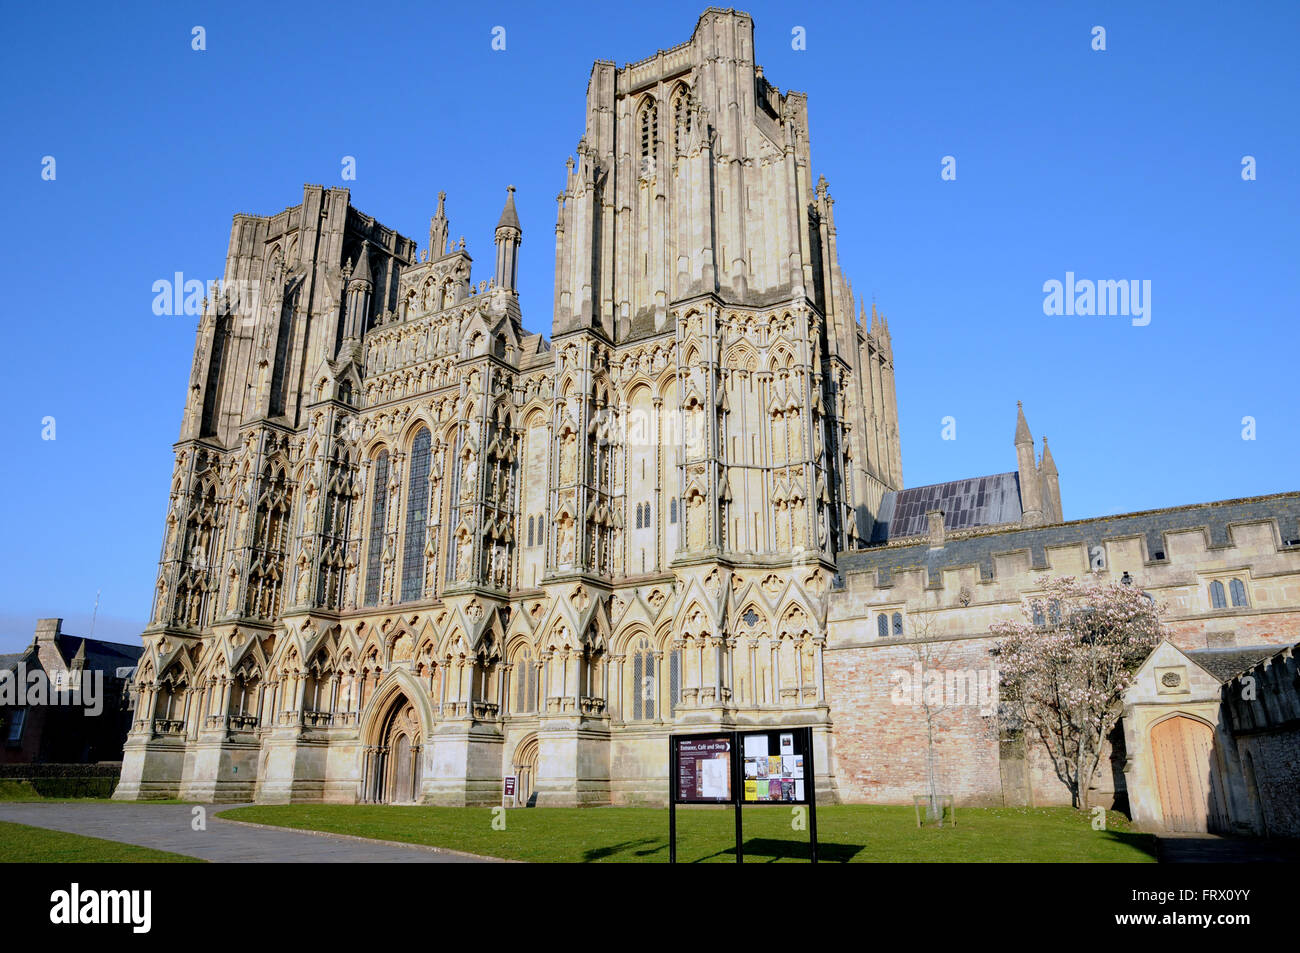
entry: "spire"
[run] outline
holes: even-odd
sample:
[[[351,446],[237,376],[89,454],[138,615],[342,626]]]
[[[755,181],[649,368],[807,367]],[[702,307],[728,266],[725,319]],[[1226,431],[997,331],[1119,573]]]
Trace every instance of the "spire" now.
[[[438,196],[438,202],[435,215],[431,219],[429,238],[429,260],[434,260],[443,256],[448,252],[446,247],[449,230],[449,224],[445,214],[444,205],[446,195],[445,191],[439,191]]]
[[[1018,409],[1016,430],[1015,437],[1015,444],[1018,446],[1024,443],[1033,444],[1033,439],[1024,414],[1022,402],[1018,401],[1017,404]]]
[[[521,243],[522,232],[513,197],[516,188],[512,185],[507,187],[507,199],[495,231],[496,259],[493,283],[496,288],[512,292],[516,291],[518,256],[518,250]]]
[[[1048,444],[1048,438],[1044,436],[1044,447],[1040,466],[1041,472],[1045,475],[1059,475]]]
[[[521,231],[521,227],[517,214],[513,196],[516,188],[512,185],[507,186],[507,200],[499,220],[496,227],[498,230],[505,227],[509,227]]]
[[[357,260],[349,279],[349,285],[353,282],[362,281],[372,284],[368,260],[368,248],[367,243],[363,241],[362,245],[357,254]]]
[[[1042,525],[1045,516],[1042,487],[1043,478],[1036,461],[1034,442],[1023,412],[1023,404],[1017,401],[1017,423],[1015,441],[1017,468],[1022,512],[1021,525],[1029,526]]]

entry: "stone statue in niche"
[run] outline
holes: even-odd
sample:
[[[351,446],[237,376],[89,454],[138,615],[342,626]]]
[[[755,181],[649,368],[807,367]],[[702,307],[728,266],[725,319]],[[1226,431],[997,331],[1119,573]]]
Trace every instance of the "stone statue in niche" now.
[[[471,499],[475,494],[476,488],[478,464],[473,450],[467,449],[465,453],[465,458],[460,487],[460,496],[462,500]]]
[[[462,533],[458,539],[457,547],[456,578],[458,582],[465,582],[469,580],[471,567],[472,553],[473,548],[471,539],[468,533]]]
[[[226,616],[235,616],[238,607],[239,577],[237,566],[233,557],[228,572],[228,584],[226,606]]]
[[[567,431],[561,436],[560,469],[560,484],[566,484],[574,482],[576,478],[576,460],[577,442],[576,435],[571,431]]]
[[[707,535],[706,515],[703,496],[699,493],[690,497],[688,507],[688,540],[690,549],[696,551],[704,549],[706,545]]]
[[[792,549],[799,550],[805,548],[806,534],[806,521],[804,503],[802,499],[795,499],[790,505],[790,509],[792,529]]]
[[[157,609],[155,615],[154,622],[159,623],[163,622],[166,616],[170,592],[167,580],[165,575],[160,577],[157,587]]]
[[[394,556],[391,541],[386,538],[381,558],[382,569],[381,584],[381,593],[383,601],[387,603],[390,599],[393,577]]]
[[[425,558],[424,593],[426,598],[431,598],[434,594],[436,581],[437,549],[434,540],[435,535],[431,528],[424,552]]]
[[[787,504],[783,501],[776,504],[774,516],[776,547],[779,552],[789,549],[789,514]]]
[[[310,593],[310,566],[307,549],[300,551],[298,561],[298,574],[297,601],[301,606],[309,601]]]
[[[704,418],[702,406],[693,404],[685,409],[685,434],[688,457],[694,459],[704,455]]]
[[[356,603],[358,576],[358,568],[354,553],[350,551],[346,565],[345,588],[345,608],[356,608]]]
[[[558,563],[563,566],[573,565],[575,552],[575,525],[572,519],[566,516],[561,518],[558,528],[559,533],[558,548]]]

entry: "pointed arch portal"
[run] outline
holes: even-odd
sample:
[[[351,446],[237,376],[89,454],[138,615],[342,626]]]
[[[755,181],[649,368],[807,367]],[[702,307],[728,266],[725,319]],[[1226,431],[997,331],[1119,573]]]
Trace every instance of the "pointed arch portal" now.
[[[422,735],[419,713],[404,692],[398,692],[388,701],[385,715],[375,723],[376,727],[364,750],[362,801],[366,803],[415,803],[419,797],[422,769],[421,765]]]

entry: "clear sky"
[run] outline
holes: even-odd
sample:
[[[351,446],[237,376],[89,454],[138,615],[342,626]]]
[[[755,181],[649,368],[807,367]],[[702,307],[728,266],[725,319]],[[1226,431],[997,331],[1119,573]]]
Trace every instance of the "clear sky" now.
[[[753,3],[758,59],[772,84],[809,94],[814,175],[826,175],[835,199],[841,264],[859,294],[876,298],[893,331],[905,481],[909,486],[1014,469],[1015,400],[1023,400],[1035,437],[1050,436],[1067,519],[1298,489],[1300,403],[1296,396],[1300,122],[1300,2],[896,2],[841,5]],[[636,7],[575,1],[563,4],[415,3],[21,4],[8,9],[0,69],[5,138],[0,160],[8,223],[0,238],[6,359],[0,382],[3,460],[0,652],[29,643],[37,616],[64,616],[66,630],[86,635],[97,590],[102,590],[96,636],[133,642],[147,619],[194,339],[195,318],[154,315],[152,283],[178,273],[204,279],[221,275],[232,213],[272,214],[300,202],[303,182],[348,186],[357,207],[424,244],[438,190],[446,190],[452,236],[465,235],[478,280],[491,276],[492,234],[508,184],[514,184],[524,232],[520,281],[526,328],[550,333],[555,197],[582,128],[586,81],[594,58],[632,62],[687,40],[704,5],[666,1]],[[1150,324],[1138,327],[1126,316],[1044,315],[1044,282],[1076,278],[1151,281]],[[356,157],[356,181],[341,181],[343,156]],[[1242,180],[1242,156],[1255,156],[1257,180]],[[206,51],[191,49],[194,25],[206,29]],[[940,178],[945,155],[956,159],[956,179]],[[1092,50],[1094,26],[1105,27],[1106,50]],[[506,50],[492,50],[495,26],[505,27]],[[955,418],[956,440],[943,440],[943,418]],[[806,50],[791,48],[794,28],[805,28]],[[44,417],[55,418],[55,440],[42,440]],[[1255,418],[1255,440],[1243,439],[1243,417]],[[42,178],[43,157],[54,157],[55,179]]]

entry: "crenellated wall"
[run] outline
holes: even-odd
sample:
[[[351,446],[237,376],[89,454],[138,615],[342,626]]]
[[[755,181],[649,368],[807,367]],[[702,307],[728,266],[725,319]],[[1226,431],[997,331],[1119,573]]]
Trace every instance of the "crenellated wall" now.
[[[1040,591],[1045,576],[1094,574],[1102,582],[1128,577],[1167,608],[1165,619],[1171,642],[1186,650],[1260,644],[1283,645],[1300,637],[1300,494],[1281,494],[1028,528],[996,527],[948,535],[938,547],[922,536],[839,556],[839,586],[832,590],[827,617],[826,679],[833,706],[836,775],[841,795],[848,801],[907,801],[926,790],[926,718],[920,705],[894,703],[893,690],[900,680],[890,676],[925,660],[935,670],[971,672],[991,670],[989,625],[1000,620],[1023,620],[1022,602]],[[939,718],[939,773],[944,791],[970,803],[1068,803],[1068,792],[1042,757],[999,741],[977,704],[951,706]],[[1105,758],[1096,786],[1103,803],[1124,786],[1122,754]],[[1223,583],[1227,606],[1214,608],[1210,588],[1215,580]],[[1231,580],[1242,582],[1247,605],[1232,606]],[[894,634],[894,613],[901,615],[902,635]],[[888,635],[880,636],[879,618],[886,617]]]

